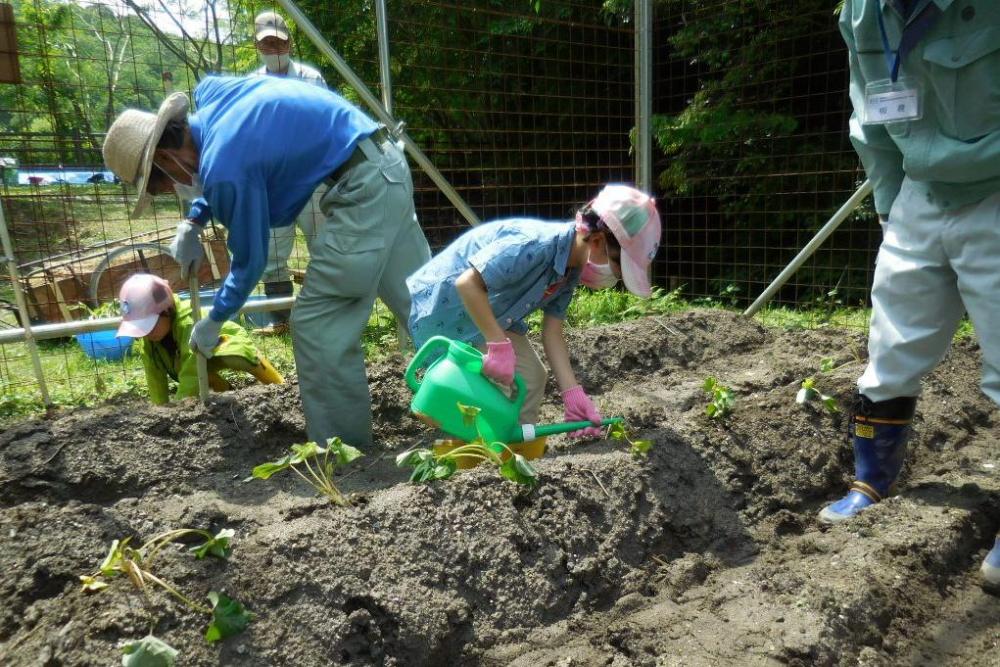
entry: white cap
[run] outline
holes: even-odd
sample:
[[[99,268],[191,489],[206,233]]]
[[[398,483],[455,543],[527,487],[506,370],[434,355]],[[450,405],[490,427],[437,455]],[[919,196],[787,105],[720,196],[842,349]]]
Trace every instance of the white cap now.
[[[289,32],[286,23],[282,16],[272,11],[267,11],[259,14],[255,19],[255,41],[259,42],[264,38],[272,36],[284,41],[289,41]]]

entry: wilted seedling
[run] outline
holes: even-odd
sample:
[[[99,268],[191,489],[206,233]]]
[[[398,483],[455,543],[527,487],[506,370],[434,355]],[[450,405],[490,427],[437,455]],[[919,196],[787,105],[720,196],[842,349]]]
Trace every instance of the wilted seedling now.
[[[495,441],[488,444],[480,432],[476,440],[462,445],[440,455],[430,449],[422,448],[412,449],[399,454],[396,458],[397,467],[413,467],[410,481],[419,483],[450,478],[456,472],[460,459],[490,463],[497,466],[501,475],[514,483],[532,488],[537,482],[537,473],[533,466],[523,456],[512,451],[506,443]],[[473,424],[480,412],[480,408],[456,403],[467,425]]]
[[[123,667],[173,667],[178,654],[177,650],[153,635],[148,635],[139,640],[127,643],[122,648],[123,657],[122,662]]]
[[[267,480],[275,473],[287,469],[291,469],[321,494],[337,505],[346,506],[351,503],[337,488],[333,481],[335,470],[352,462],[364,455],[359,450],[342,442],[338,437],[327,439],[327,447],[321,447],[314,442],[292,445],[290,454],[276,461],[260,464],[253,469],[252,478]],[[304,468],[305,472],[298,467]]]
[[[815,382],[814,378],[810,377],[804,380],[796,396],[796,402],[799,404],[804,404],[818,399],[830,413],[836,413],[840,411],[837,402],[835,398],[824,394],[815,388]]]
[[[214,599],[213,608],[197,603],[174,586],[153,573],[152,569],[156,556],[168,545],[180,539],[193,536],[205,538],[205,542],[188,550],[199,560],[209,555],[225,560],[231,552],[230,541],[234,535],[234,530],[224,529],[213,535],[208,531],[193,529],[178,529],[156,535],[138,548],[130,546],[131,538],[113,541],[107,554],[94,574],[79,576],[84,592],[95,592],[108,587],[108,580],[125,574],[136,588],[149,597],[149,583],[158,586],[193,610],[214,616],[209,629],[219,622]],[[134,642],[132,654],[151,651],[158,640]],[[239,633],[246,625],[245,621],[237,631],[225,630],[223,637]],[[250,617],[241,606],[235,603],[240,614],[246,615],[247,623]],[[234,628],[240,624],[237,620],[230,624]],[[221,595],[211,592],[208,599]],[[135,662],[130,664],[147,664],[144,662]]]
[[[735,396],[731,389],[719,383],[715,378],[710,376],[705,381],[703,385],[703,389],[711,394],[711,400],[704,410],[709,418],[722,418],[731,413],[735,402]]]
[[[634,440],[631,439],[625,426],[622,422],[614,422],[609,427],[608,436],[617,441],[627,443],[631,454],[634,458],[638,458],[646,456],[652,445],[652,441],[644,439]]]

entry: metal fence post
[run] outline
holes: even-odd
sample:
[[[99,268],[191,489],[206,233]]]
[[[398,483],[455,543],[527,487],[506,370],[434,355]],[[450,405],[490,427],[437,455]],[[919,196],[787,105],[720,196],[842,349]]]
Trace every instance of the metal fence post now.
[[[392,90],[391,71],[390,67],[388,34],[386,4],[385,0],[375,0],[376,24],[379,54],[379,61],[382,91],[382,101],[387,113],[391,116],[393,115]]]
[[[652,154],[651,121],[652,109],[652,29],[653,9],[651,0],[635,0],[635,96],[636,118],[635,136],[636,178],[637,188],[648,193],[653,193]]]
[[[277,0],[299,27],[320,51],[329,58],[337,71],[354,88],[365,103],[375,115],[403,144],[407,152],[420,167],[431,179],[471,225],[478,225],[480,220],[460,195],[403,129],[364,83],[322,35],[316,27],[298,7],[293,0]]]
[[[16,261],[6,221],[2,199],[0,199],[0,241],[2,241],[3,251],[11,278],[13,291],[21,322],[24,333],[24,339],[29,351],[39,389],[44,404],[47,408],[52,405],[45,380],[40,358],[30,323],[30,318],[25,297],[23,293]]]

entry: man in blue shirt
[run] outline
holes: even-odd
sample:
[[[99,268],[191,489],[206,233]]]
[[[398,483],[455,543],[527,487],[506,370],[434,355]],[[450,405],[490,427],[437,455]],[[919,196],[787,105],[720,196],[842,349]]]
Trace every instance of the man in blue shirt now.
[[[372,438],[370,400],[360,338],[377,296],[404,322],[410,308],[404,278],[429,259],[429,247],[416,219],[410,168],[386,132],[338,94],[297,80],[266,77],[206,77],[194,91],[197,113],[187,117],[188,97],[178,93],[167,98],[156,115],[132,109],[123,112],[109,130],[104,146],[105,161],[121,179],[138,187],[137,216],[153,195],[174,190],[183,198],[194,201],[188,219],[181,223],[171,248],[184,273],[197,269],[202,257],[201,228],[212,217],[227,227],[232,265],[209,314],[193,328],[190,345],[208,357],[218,341],[221,324],[239,311],[264,270],[271,228],[291,225],[321,181],[331,186],[320,204],[326,219],[310,248],[311,260],[292,314],[293,345],[309,439],[320,442],[335,435],[354,445],[368,445]]]

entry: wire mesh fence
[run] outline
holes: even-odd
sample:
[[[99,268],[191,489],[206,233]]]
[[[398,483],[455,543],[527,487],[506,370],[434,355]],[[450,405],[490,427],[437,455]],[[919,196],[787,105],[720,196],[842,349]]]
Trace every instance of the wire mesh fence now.
[[[130,216],[135,194],[104,167],[100,148],[109,123],[126,107],[154,110],[171,91],[190,92],[207,73],[249,74],[262,68],[253,40],[253,17],[263,10],[283,11],[273,3],[236,0],[99,0],[69,3],[58,0],[19,0],[12,3],[21,81],[0,86],[0,163],[3,173],[2,198],[34,324],[69,321],[112,312],[119,285],[129,274],[140,270],[163,274],[177,290],[185,288],[164,249],[185,209],[174,196],[161,196],[142,216]],[[407,131],[483,220],[522,215],[566,219],[605,182],[633,180],[629,137],[634,115],[633,33],[627,12],[595,2],[388,2],[394,113],[407,124]],[[123,390],[143,391],[140,363],[131,355],[113,363],[93,358],[82,341],[67,338],[40,342],[46,378],[56,403],[86,403]],[[372,90],[380,90],[374,13],[370,2],[299,2],[299,6]],[[417,212],[433,247],[440,247],[468,226],[426,175],[414,170]],[[0,345],[1,418],[36,400],[25,345]],[[359,98],[297,28],[291,24],[292,59],[318,67],[330,86],[360,106]],[[201,284],[211,290],[226,273],[225,232],[219,228],[208,245],[210,261],[201,269]],[[383,307],[372,317],[365,343],[375,350],[395,334],[391,317]],[[278,366],[290,371],[287,338],[254,339]],[[308,240],[299,230],[288,265],[294,277],[308,264]],[[0,324],[7,328],[20,325],[6,276],[0,294],[6,305]]]
[[[846,50],[838,31],[834,3],[818,0],[784,3],[713,0],[665,0],[657,3],[653,134],[659,150],[655,167],[664,214],[666,251],[661,268],[667,286],[682,287],[687,296],[743,307],[758,295],[865,179],[846,133],[850,112]],[[881,231],[869,199],[850,217],[778,294],[773,304],[813,308],[818,322],[864,323],[863,312],[843,313],[840,308],[865,306]]]

